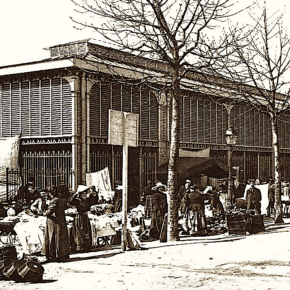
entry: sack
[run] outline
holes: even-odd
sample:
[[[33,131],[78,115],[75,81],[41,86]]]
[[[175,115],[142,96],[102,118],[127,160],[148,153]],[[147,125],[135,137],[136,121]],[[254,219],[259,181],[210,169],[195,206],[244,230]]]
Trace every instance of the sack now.
[[[139,240],[136,234],[128,230],[127,231],[127,245],[130,250],[137,250],[141,249],[141,245]]]

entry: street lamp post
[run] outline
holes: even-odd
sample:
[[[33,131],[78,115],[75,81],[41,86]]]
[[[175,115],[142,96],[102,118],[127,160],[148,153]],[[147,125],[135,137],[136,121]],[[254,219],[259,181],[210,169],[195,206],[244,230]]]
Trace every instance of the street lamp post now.
[[[233,129],[232,127],[233,126],[229,127],[225,134],[225,137],[228,149],[228,190],[226,200],[226,211],[227,211],[232,208],[233,185],[232,170],[232,156],[233,148],[236,144],[238,135],[237,134]]]

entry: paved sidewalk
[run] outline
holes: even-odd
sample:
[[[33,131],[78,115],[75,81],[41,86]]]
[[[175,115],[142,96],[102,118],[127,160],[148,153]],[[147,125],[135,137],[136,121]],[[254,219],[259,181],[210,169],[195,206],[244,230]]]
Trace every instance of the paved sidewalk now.
[[[285,223],[277,226],[270,220],[265,220],[266,232],[245,236],[230,236],[226,234],[217,236],[197,237],[183,236],[179,242],[162,243],[158,241],[142,243],[143,250],[121,252],[120,246],[109,249],[96,250],[88,253],[76,254],[71,255],[69,261],[61,263],[50,263],[44,264],[45,271],[43,283],[32,284],[26,283],[16,283],[12,281],[1,281],[1,289],[14,290],[60,290],[75,289],[79,290],[102,289],[135,290],[190,289],[195,288],[207,290],[212,289],[288,289],[290,284],[290,220],[285,218]]]

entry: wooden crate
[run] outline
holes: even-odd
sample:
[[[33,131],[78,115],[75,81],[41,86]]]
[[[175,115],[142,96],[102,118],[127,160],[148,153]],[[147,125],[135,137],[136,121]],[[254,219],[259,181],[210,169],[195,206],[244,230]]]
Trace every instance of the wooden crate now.
[[[227,225],[229,232],[229,234],[244,235],[246,235],[246,233],[248,230],[248,220],[247,216],[243,215],[239,215],[235,216],[227,216]]]
[[[246,235],[246,222],[244,221],[233,221],[229,223],[228,222],[228,226],[229,234],[244,235]]]

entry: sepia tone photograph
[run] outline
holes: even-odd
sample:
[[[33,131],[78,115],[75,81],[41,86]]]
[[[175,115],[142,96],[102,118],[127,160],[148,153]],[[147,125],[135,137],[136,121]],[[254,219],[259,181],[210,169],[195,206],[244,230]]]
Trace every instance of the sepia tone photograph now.
[[[0,290],[74,290],[89,289],[126,290],[199,289],[203,290],[230,289],[288,289],[290,281],[290,4],[283,0],[27,0],[1,0],[0,6],[1,43],[0,50]]]

